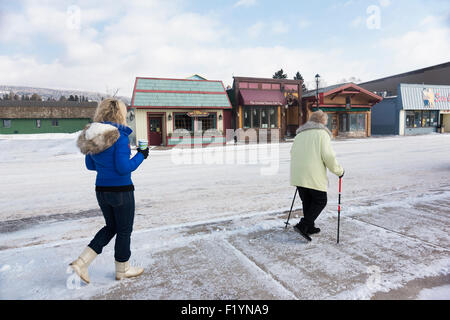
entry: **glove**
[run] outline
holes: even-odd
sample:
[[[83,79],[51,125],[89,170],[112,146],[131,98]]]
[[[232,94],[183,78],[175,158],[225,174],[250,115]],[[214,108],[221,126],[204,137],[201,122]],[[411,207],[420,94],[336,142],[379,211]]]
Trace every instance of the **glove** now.
[[[344,176],[345,172],[345,169],[340,177],[339,175],[339,178],[342,178]]]
[[[143,154],[144,158],[144,159],[148,159],[147,158],[149,154],[149,149],[147,146],[147,148],[143,150],[139,148],[138,147],[137,151]]]

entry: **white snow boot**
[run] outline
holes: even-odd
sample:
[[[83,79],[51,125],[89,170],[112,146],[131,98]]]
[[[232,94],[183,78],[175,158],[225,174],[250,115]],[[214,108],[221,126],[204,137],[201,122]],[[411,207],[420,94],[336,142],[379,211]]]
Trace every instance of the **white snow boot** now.
[[[88,272],[88,268],[92,261],[97,257],[97,253],[92,249],[90,247],[86,247],[85,249],[78,258],[77,260],[73,261],[70,265],[78,276],[84,281],[87,283],[90,283],[90,280]]]
[[[125,262],[119,262],[115,261],[116,271],[116,280],[120,280],[126,278],[136,277],[141,275],[144,271],[144,269],[143,268],[130,266],[130,265],[129,261]]]

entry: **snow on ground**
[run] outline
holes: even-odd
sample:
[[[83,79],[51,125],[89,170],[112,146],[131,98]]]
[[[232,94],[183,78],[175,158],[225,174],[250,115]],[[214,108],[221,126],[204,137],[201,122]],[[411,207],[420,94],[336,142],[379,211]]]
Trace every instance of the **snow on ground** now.
[[[421,300],[450,300],[450,285],[446,285],[444,286],[443,286],[427,289],[422,290],[419,294],[418,299]]]
[[[332,145],[346,172],[343,182],[341,233],[341,243],[336,245],[337,178],[329,173],[328,206],[317,222],[322,231],[311,243],[305,244],[292,229],[282,229],[295,191],[289,184],[289,152],[291,144],[216,147],[178,153],[170,150],[151,151],[150,156],[133,175],[136,192],[136,214],[132,245],[132,260],[147,269],[144,277],[119,283],[114,281],[113,244],[108,245],[91,267],[91,285],[79,285],[67,265],[80,253],[103,223],[95,198],[94,186],[95,174],[85,169],[84,160],[75,145],[76,134],[0,136],[0,198],[0,299],[82,298],[219,299],[369,299],[379,292],[389,293],[416,279],[427,277],[442,277],[445,285],[450,281],[450,135],[442,134],[408,137],[390,137],[333,141]],[[296,211],[291,222],[296,223],[302,211]],[[445,289],[432,291],[437,295],[445,295]],[[425,289],[418,298],[430,297]],[[297,199],[295,209],[302,207]]]

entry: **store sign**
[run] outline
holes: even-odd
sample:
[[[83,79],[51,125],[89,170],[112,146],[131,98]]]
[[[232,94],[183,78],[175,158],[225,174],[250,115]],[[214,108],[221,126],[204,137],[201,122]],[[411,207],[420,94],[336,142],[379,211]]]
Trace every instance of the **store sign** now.
[[[450,94],[446,95],[443,95],[438,92],[435,92],[433,89],[429,88],[424,88],[422,92],[422,96],[424,104],[424,107],[428,108],[433,109],[435,108],[437,104],[442,104],[450,103]]]
[[[188,112],[187,115],[190,117],[208,117],[209,115],[209,113],[207,112],[196,110],[192,112]]]
[[[435,95],[433,90],[429,88],[424,88],[422,93],[422,97],[424,102],[424,106],[430,108],[434,108],[435,106]]]

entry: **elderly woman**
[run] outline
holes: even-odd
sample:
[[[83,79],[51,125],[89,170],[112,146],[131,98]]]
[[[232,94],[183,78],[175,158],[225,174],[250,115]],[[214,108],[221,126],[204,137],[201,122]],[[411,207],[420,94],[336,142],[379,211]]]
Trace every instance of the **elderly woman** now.
[[[291,149],[291,185],[296,186],[302,201],[303,211],[304,216],[297,225],[293,229],[307,240],[311,241],[310,235],[320,232],[320,229],[315,227],[315,221],[327,204],[327,189],[328,183],[327,168],[337,176],[342,177],[344,173],[344,169],[339,164],[336,159],[335,154],[331,146],[331,133],[326,126],[328,119],[327,114],[320,110],[311,114],[309,121],[299,128]]]
[[[115,235],[115,263],[117,280],[141,275],[144,269],[130,266],[129,259],[131,255],[130,242],[135,210],[134,187],[130,176],[148,156],[149,149],[139,150],[136,155],[130,159],[131,153],[128,137],[132,131],[127,125],[126,120],[127,109],[122,101],[110,98],[102,101],[98,106],[92,123],[86,126],[78,138],[77,145],[85,156],[85,163],[88,170],[97,171],[96,184],[96,197],[105,219],[105,225],[95,236],[79,257],[70,265],[83,281],[90,283],[88,267],[95,258]]]

